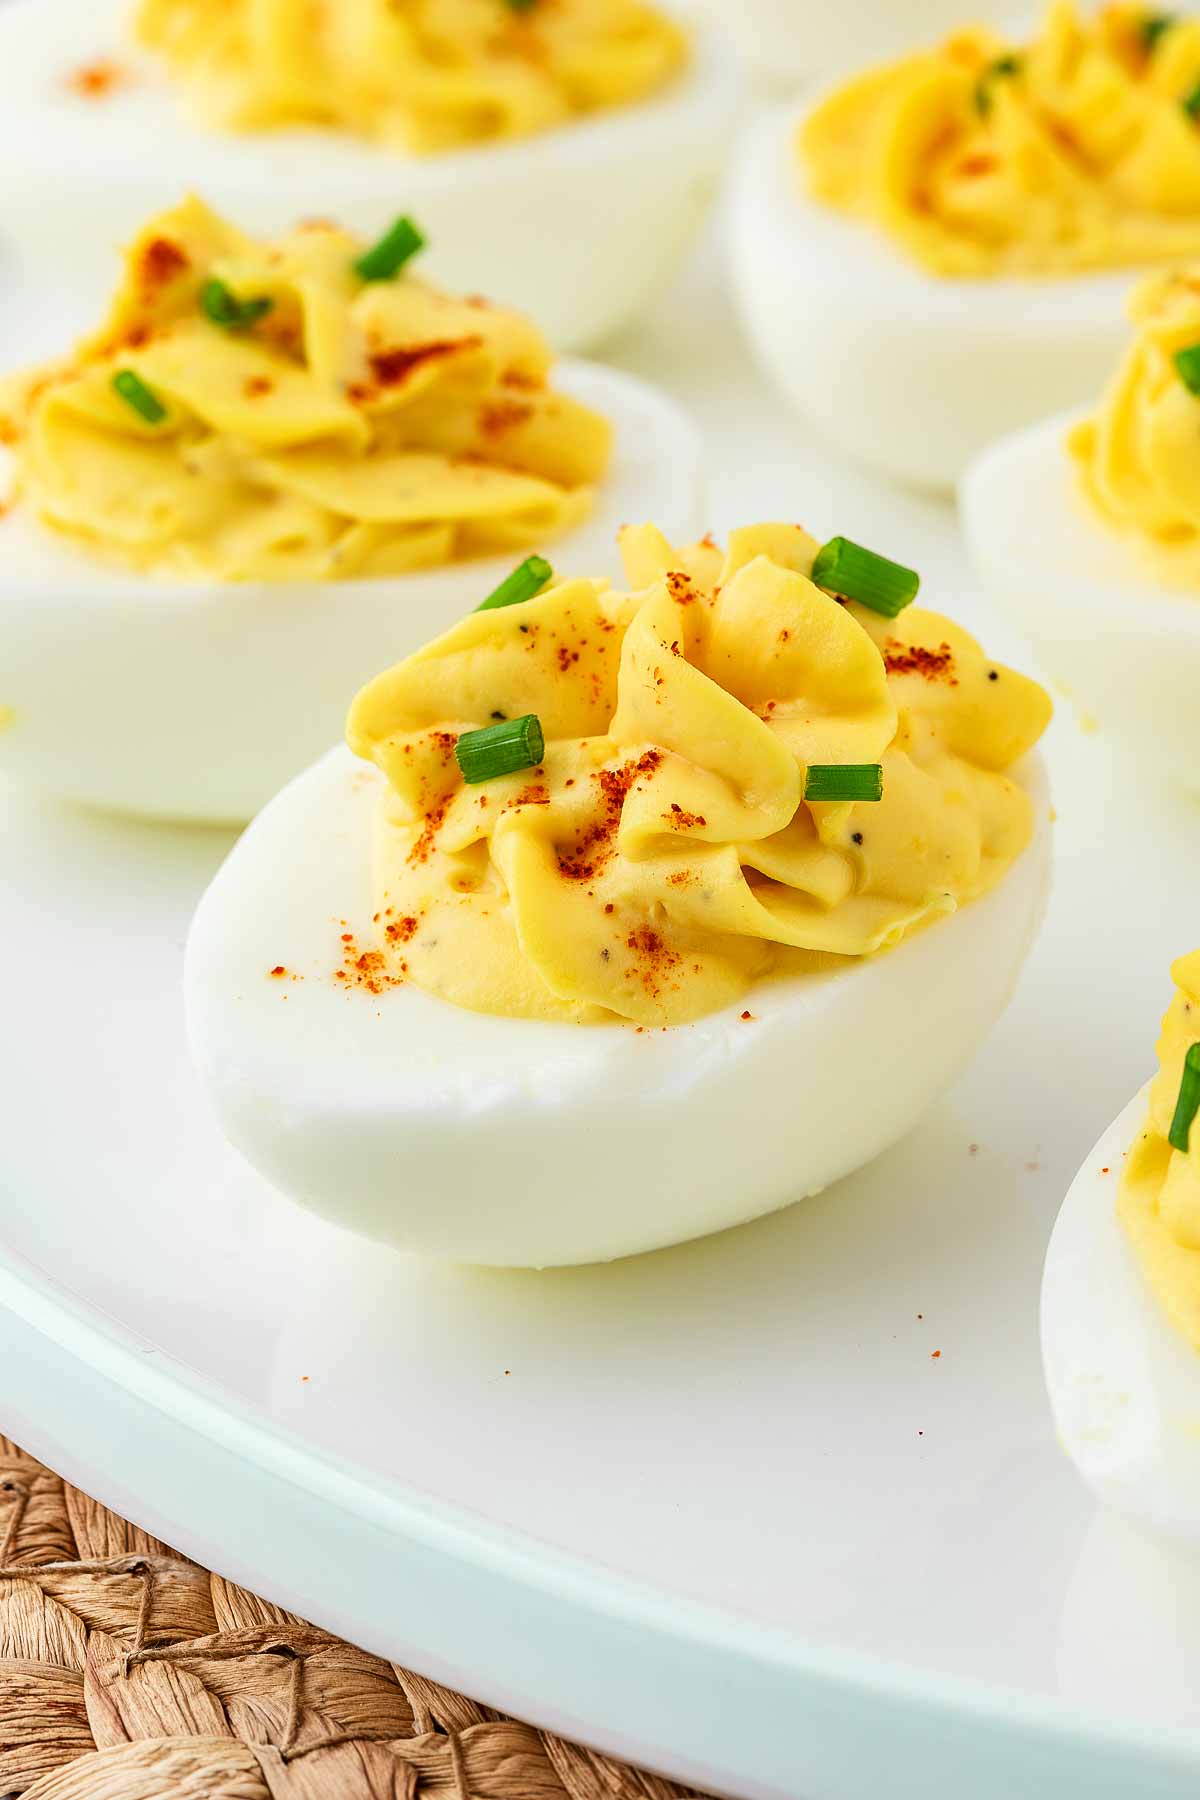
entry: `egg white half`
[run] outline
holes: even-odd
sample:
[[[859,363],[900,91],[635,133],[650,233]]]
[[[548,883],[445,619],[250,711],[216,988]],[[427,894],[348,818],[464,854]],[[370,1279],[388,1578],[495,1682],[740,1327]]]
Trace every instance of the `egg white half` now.
[[[1063,1203],[1047,1252],[1041,1299],[1042,1352],[1047,1390],[1062,1445],[1096,1495],[1141,1526],[1200,1550],[1200,1355],[1157,1307],[1115,1210],[1125,1153],[1144,1126],[1149,1092],[1144,1088],[1118,1117],[1083,1164]]]
[[[85,297],[111,282],[116,249],[150,216],[193,190],[252,235],[277,235],[304,217],[329,216],[370,241],[402,211],[417,218],[430,244],[421,267],[450,291],[479,292],[530,313],[559,348],[584,348],[615,332],[636,313],[676,262],[711,199],[741,92],[739,65],[721,34],[710,28],[697,33],[691,64],[661,95],[525,139],[430,156],[409,156],[334,131],[298,128],[236,136],[207,131],[190,122],[181,97],[127,38],[124,7],[113,0],[11,0],[0,9],[0,148],[5,168],[21,173],[0,191],[0,229],[19,276],[34,274],[48,290],[69,283]],[[72,70],[107,56],[130,75],[106,97],[82,100],[67,84]]]
[[[1028,640],[1041,667],[1088,714],[1140,759],[1154,764],[1175,782],[1200,784],[1200,588],[1170,587],[1157,577],[1144,545],[1109,528],[1082,495],[1065,442],[1073,416],[1064,414],[1004,440],[973,463],[960,487],[960,515],[968,550],[981,581]]]
[[[472,1014],[406,985],[375,995],[337,983],[342,930],[364,948],[373,946],[370,828],[383,776],[338,748],[288,786],[247,830],[201,901],[188,942],[185,981],[192,1053],[228,1138],[267,1178],[302,1204],[354,1231],[437,1257],[489,1265],[542,1266],[615,1259],[736,1225],[817,1191],[873,1158],[909,1129],[955,1075],[1005,1006],[1040,919],[1049,880],[1048,802],[1041,762],[1033,756],[1024,771],[1037,816],[1036,837],[996,890],[882,955],[827,974],[759,983],[740,1002],[685,1027],[639,1031],[625,1024],[575,1026]]]
[[[801,115],[775,109],[748,133],[737,161],[731,243],[735,284],[747,330],[766,371],[830,440],[855,459],[903,483],[939,490],[950,488],[973,455],[1000,436],[1060,408],[1085,405],[1100,389],[1123,350],[1128,331],[1122,302],[1137,273],[1129,270],[1051,279],[952,280],[928,274],[882,233],[808,197],[793,144]]]
[[[405,575],[326,583],[224,583],[157,579],[108,567],[46,529],[18,506],[0,522],[0,773],[89,804],[173,819],[242,822],[341,735],[348,701],[366,680],[446,630],[481,601],[521,559],[521,550]],[[610,418],[615,426],[614,458],[591,517],[568,535],[541,546],[558,574],[621,576],[615,537],[623,524],[652,517],[674,542],[690,542],[702,530],[703,484],[699,436],[680,409],[651,385],[599,365],[566,362],[555,368],[555,385]]]

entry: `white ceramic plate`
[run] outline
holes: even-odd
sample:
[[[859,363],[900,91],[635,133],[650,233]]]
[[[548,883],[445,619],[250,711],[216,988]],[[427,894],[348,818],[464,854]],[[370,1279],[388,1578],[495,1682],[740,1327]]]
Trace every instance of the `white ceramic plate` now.
[[[1040,1377],[1036,1308],[1043,1250],[1057,1207],[1083,1157],[1150,1068],[1170,956],[1196,943],[1200,815],[1193,803],[1149,787],[1063,711],[1049,746],[1059,811],[1057,887],[1042,940],[1008,1016],[945,1101],[895,1154],[814,1201],[736,1233],[615,1267],[538,1276],[437,1270],[342,1235],[277,1198],[216,1137],[186,1063],[177,987],[186,918],[229,838],[118,823],[5,793],[0,804],[0,1426],[85,1486],[186,1550],[339,1631],[512,1710],[719,1790],[794,1800],[1194,1799],[1200,1762],[1193,1670],[1200,1569],[1109,1529],[1056,1444]],[[971,594],[949,511],[841,469],[761,387],[739,347],[710,253],[689,270],[677,301],[622,348],[621,363],[686,395],[711,441],[716,528],[767,513],[860,537],[924,570],[927,597],[974,624],[1001,657],[1020,650]]]

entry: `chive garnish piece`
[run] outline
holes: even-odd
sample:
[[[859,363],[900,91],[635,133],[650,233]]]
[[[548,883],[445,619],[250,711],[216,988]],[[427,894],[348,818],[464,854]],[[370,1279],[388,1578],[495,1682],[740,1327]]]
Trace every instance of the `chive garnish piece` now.
[[[463,734],[456,740],[455,755],[464,781],[471,784],[483,782],[538,765],[544,757],[544,736],[537,714],[530,714]]]
[[[118,371],[112,376],[111,386],[123,401],[144,420],[150,424],[157,424],[167,417],[167,409],[154,393],[133,370],[126,368]]]
[[[877,802],[882,799],[883,783],[883,772],[881,763],[867,764],[810,764],[806,770],[804,796],[806,801],[831,802]]]
[[[1200,1042],[1191,1046],[1185,1056],[1178,1098],[1169,1133],[1169,1143],[1177,1150],[1188,1152],[1191,1127],[1196,1114],[1200,1107]]]
[[[1200,115],[1200,82],[1198,82],[1183,99],[1181,103],[1184,110],[1194,122]]]
[[[1176,15],[1171,13],[1148,13],[1142,20],[1139,27],[1139,38],[1144,49],[1148,55],[1153,54],[1162,36],[1176,21]]]
[[[977,81],[974,92],[975,107],[980,115],[986,117],[991,108],[993,82],[999,78],[1010,78],[1019,74],[1022,66],[1022,60],[1018,55],[1007,54],[992,61],[985,69]]]
[[[505,0],[510,10],[515,13],[523,13],[532,10],[538,0]]]
[[[387,232],[371,247],[357,258],[352,267],[364,283],[392,279],[408,261],[425,246],[426,239],[408,216],[402,216],[397,218]]]
[[[820,549],[812,565],[811,579],[815,584],[844,598],[854,600],[887,617],[895,617],[916,598],[920,584],[919,574],[839,535],[831,539]]]
[[[508,575],[475,610],[490,610],[522,603],[536,596],[553,577],[553,569],[545,559],[537,555],[531,555]]]
[[[1194,395],[1200,396],[1200,342],[1181,349],[1174,354],[1173,360],[1176,371],[1186,388]]]
[[[224,282],[213,276],[205,282],[200,295],[201,308],[211,322],[227,330],[247,329],[273,309],[274,301],[266,297],[258,297],[243,301],[238,299]]]

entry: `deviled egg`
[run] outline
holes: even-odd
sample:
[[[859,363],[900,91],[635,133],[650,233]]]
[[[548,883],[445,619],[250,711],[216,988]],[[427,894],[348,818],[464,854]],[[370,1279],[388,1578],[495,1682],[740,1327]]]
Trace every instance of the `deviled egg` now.
[[[345,0],[316,9],[236,0],[200,7],[191,0],[144,0],[131,17],[122,0],[12,0],[0,10],[0,149],[22,179],[5,183],[0,212],[10,277],[36,277],[47,290],[89,293],[113,248],[185,187],[195,187],[258,236],[276,237],[303,214],[334,216],[364,240],[378,236],[400,209],[422,218],[430,234],[434,278],[534,313],[556,346],[578,349],[614,331],[632,316],[675,262],[711,197],[738,99],[738,66],[714,31],[696,33],[646,0]]]
[[[1061,415],[1012,436],[978,458],[961,484],[961,514],[967,544],[982,581],[1029,639],[1041,664],[1090,718],[1137,756],[1157,764],[1170,779],[1198,786],[1200,662],[1200,268],[1147,278],[1133,296],[1134,338],[1092,416]]]
[[[1052,0],[1038,34],[1023,44],[976,27],[835,88],[804,114],[767,117],[749,138],[738,169],[733,241],[736,280],[748,329],[766,367],[820,429],[853,456],[902,481],[935,488],[952,486],[972,455],[1003,434],[1059,408],[1087,403],[1119,352],[1127,270],[1200,253],[1200,21],[1111,4],[1086,21],[1071,0]]]
[[[1200,951],[1174,963],[1175,995],[1163,1021],[1157,1074],[1096,1145],[1068,1193],[1048,1248],[1042,1295],[1042,1341],[1046,1382],[1061,1442],[1097,1495],[1143,1525],[1196,1547],[1200,1542],[1200,1130],[1194,1122],[1200,1105]]]
[[[303,1204],[352,1229],[435,1257],[534,1267],[616,1258],[734,1225],[813,1193],[887,1149],[951,1080],[1005,1005],[1039,921],[1048,879],[1048,800],[1033,749],[1051,709],[1037,684],[992,662],[964,630],[912,604],[917,575],[841,538],[821,547],[797,525],[765,525],[678,550],[649,525],[622,534],[630,592],[576,579],[474,614],[364,687],[350,709],[347,740],[278,795],[240,840],[200,903],[187,947],[187,1006],[193,1055],[228,1137],[268,1178]]]
[[[176,818],[242,821],[340,733],[346,692],[471,609],[510,572],[515,551],[538,549],[592,567],[609,560],[620,524],[652,495],[685,533],[695,528],[700,466],[695,434],[669,402],[630,378],[584,363],[556,369],[541,332],[523,316],[476,299],[452,299],[411,272],[421,233],[405,218],[369,248],[330,225],[312,225],[272,244],[257,244],[194,199],[149,221],[128,249],[124,276],[105,324],[64,360],[7,383],[0,405],[15,470],[15,497],[0,522],[0,771],[82,801]]]

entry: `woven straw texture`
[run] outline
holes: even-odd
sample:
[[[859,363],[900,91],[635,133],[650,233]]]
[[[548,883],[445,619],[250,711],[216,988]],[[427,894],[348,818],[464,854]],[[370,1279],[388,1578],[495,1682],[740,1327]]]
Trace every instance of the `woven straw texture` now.
[[[523,1724],[362,1651],[206,1570],[106,1510],[0,1436],[0,1800],[316,1800],[683,1800],[689,1791]]]

